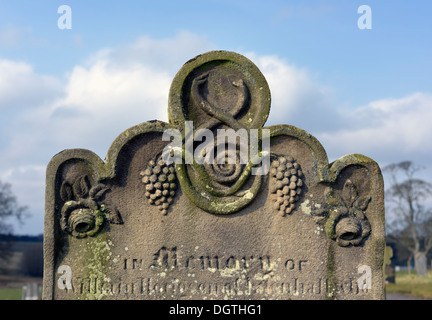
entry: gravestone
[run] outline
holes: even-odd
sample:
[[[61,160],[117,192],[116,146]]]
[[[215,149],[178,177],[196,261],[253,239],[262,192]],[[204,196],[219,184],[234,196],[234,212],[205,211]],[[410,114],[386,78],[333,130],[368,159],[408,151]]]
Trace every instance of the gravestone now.
[[[426,253],[424,252],[417,252],[415,256],[415,262],[417,273],[418,275],[422,275],[422,276],[427,274],[427,260]]]
[[[22,290],[22,300],[40,300],[41,298],[42,289],[42,285],[41,283],[31,282],[32,283],[27,283],[23,285]]]
[[[270,111],[270,90],[264,77],[255,65],[242,55],[224,51],[212,51],[196,57],[185,64],[176,75],[170,88],[168,104],[169,123],[154,120],[142,123],[121,133],[111,146],[104,161],[91,151],[80,149],[65,150],[54,156],[47,168],[44,244],[44,299],[384,299],[383,261],[385,244],[384,230],[383,183],[379,167],[373,160],[358,154],[347,155],[330,164],[320,142],[306,131],[290,125],[264,126]]]
[[[387,284],[388,283],[395,283],[395,275],[396,275],[394,262],[393,264],[392,260],[393,254],[393,249],[390,245],[385,247],[384,258],[384,278]]]

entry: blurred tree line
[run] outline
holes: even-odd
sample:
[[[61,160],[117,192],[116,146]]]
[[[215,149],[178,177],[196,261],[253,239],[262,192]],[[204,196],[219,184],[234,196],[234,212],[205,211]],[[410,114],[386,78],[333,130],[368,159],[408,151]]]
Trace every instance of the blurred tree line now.
[[[27,207],[19,205],[11,189],[11,184],[0,182],[0,273],[4,274],[13,273],[29,276],[40,277],[43,275],[43,259],[42,236],[14,236],[11,220],[16,220],[22,223],[26,217],[28,217]],[[15,267],[17,255],[20,259],[19,264]]]
[[[12,192],[10,183],[4,183],[0,181],[0,234],[12,234],[13,229],[11,224],[9,222],[11,218],[22,222],[23,218],[26,214],[27,208],[18,205],[16,197],[15,197]],[[12,245],[10,241],[0,241],[0,259],[7,260],[11,255],[11,245]]]
[[[421,169],[410,161],[405,161],[387,166],[382,170],[387,176],[386,184],[388,185],[385,191],[386,215],[387,243],[393,247],[394,251],[394,263],[399,264],[406,263],[409,267],[413,263],[416,270],[419,275],[427,273],[428,261],[431,261],[432,237],[432,184],[422,179],[416,177]]]

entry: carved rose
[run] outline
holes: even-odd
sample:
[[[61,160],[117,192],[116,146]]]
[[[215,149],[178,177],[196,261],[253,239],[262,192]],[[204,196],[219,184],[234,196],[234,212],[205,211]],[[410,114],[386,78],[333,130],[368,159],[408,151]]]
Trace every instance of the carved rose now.
[[[70,201],[65,203],[62,209],[61,227],[65,231],[78,238],[83,238],[89,236],[94,236],[99,230],[104,221],[104,216],[96,202],[90,199],[82,199],[78,201]]]
[[[78,238],[82,238],[96,235],[106,219],[109,223],[122,224],[121,217],[116,209],[100,203],[104,197],[105,193],[109,191],[109,188],[103,184],[98,184],[92,187],[87,176],[84,175],[77,178],[72,185],[68,181],[63,182],[60,191],[60,196],[65,202],[61,211],[61,218],[60,223],[62,230]]]
[[[360,245],[365,238],[370,234],[371,228],[370,224],[365,215],[365,212],[372,197],[366,196],[360,197],[356,187],[350,180],[347,180],[341,193],[337,194],[330,190],[327,194],[327,201],[330,206],[330,210],[328,212],[328,217],[325,223],[325,228],[328,236],[336,241],[342,247],[353,245],[354,246]]]

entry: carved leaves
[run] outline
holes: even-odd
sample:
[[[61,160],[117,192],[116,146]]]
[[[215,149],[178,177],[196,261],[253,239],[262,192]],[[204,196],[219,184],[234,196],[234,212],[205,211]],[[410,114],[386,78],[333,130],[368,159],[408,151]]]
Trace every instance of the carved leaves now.
[[[368,196],[359,197],[358,191],[356,186],[348,179],[345,184],[341,194],[341,201],[345,206],[349,208],[356,207],[360,209],[360,210],[364,210],[368,208],[367,207],[372,197]]]
[[[60,189],[60,196],[62,200],[66,202],[74,199],[74,195],[72,186],[67,182],[65,180],[62,185]]]
[[[78,177],[72,187],[73,188],[73,192],[76,196],[78,198],[87,198],[89,191],[89,187],[90,185],[89,180],[87,175],[83,175],[83,176]]]
[[[345,183],[343,188],[341,192],[337,193],[332,190],[328,189],[326,193],[326,197],[327,203],[331,206],[337,206],[345,208],[352,210],[356,209],[359,211],[365,211],[367,208],[371,200],[371,196],[360,196],[356,186],[352,182],[349,178]]]
[[[105,193],[109,191],[109,189],[106,185],[102,184],[97,184],[97,185],[91,188],[89,193],[90,197],[91,198],[95,200],[101,200]]]
[[[61,210],[62,214],[60,222],[62,230],[78,238],[82,238],[96,235],[105,220],[113,224],[122,224],[122,220],[118,210],[114,207],[101,203],[105,197],[106,193],[110,191],[110,188],[104,184],[98,183],[92,187],[88,175],[79,175],[72,183],[68,181],[63,182],[60,189],[60,197],[65,202]]]
[[[75,182],[71,185],[68,181],[64,181],[60,189],[60,196],[63,201],[67,202],[67,201],[83,199],[90,197],[92,199],[97,201],[102,200],[104,194],[110,190],[106,185],[102,184],[98,184],[93,187],[91,187],[88,176],[86,175],[82,175],[75,179]]]

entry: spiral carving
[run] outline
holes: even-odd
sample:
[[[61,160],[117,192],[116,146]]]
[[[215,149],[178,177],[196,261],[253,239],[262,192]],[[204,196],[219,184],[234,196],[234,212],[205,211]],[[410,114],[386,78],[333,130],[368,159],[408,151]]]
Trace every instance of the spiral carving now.
[[[247,133],[247,128],[235,118],[247,105],[249,101],[249,92],[247,87],[243,80],[232,76],[226,77],[219,74],[214,75],[208,71],[192,81],[191,94],[194,104],[198,106],[208,115],[212,117],[200,126],[194,131],[194,135],[200,129],[214,129],[223,126],[228,126],[232,131],[231,133],[236,134],[242,130]],[[213,145],[213,150],[207,152],[204,156],[204,164],[200,164],[194,163],[189,178],[194,186],[198,186],[207,192],[211,195],[218,197],[235,195],[241,188],[245,182],[250,176],[252,165],[248,159],[242,159],[241,148],[242,141],[228,142],[224,141]],[[203,93],[209,91],[212,86],[207,82],[220,83],[228,82],[231,87],[237,92],[237,101],[232,108],[227,111],[221,106],[217,106],[209,102]]]
[[[213,141],[205,151],[205,162],[195,161],[195,152],[203,146],[194,140],[192,150],[185,147],[190,137],[200,135],[199,130],[204,129],[212,141],[220,129],[233,131],[237,134],[240,130],[249,138],[251,129],[261,130],[267,118],[270,107],[270,94],[267,82],[257,67],[245,57],[232,52],[218,51],[201,55],[187,62],[177,74],[170,89],[169,112],[170,123],[180,128],[183,141],[182,157],[190,159],[191,152],[194,162],[184,161],[175,165],[177,178],[182,189],[191,202],[205,211],[217,214],[231,214],[245,207],[258,195],[263,179],[261,175],[255,173],[255,167],[259,165],[261,154],[255,158],[255,152],[251,157],[259,160],[244,159],[243,152],[238,151],[243,147],[250,148],[250,141],[217,141]],[[194,130],[190,132],[185,128],[188,121],[193,122]],[[223,144],[224,148],[218,149],[218,145]],[[256,137],[259,145],[261,137]]]

